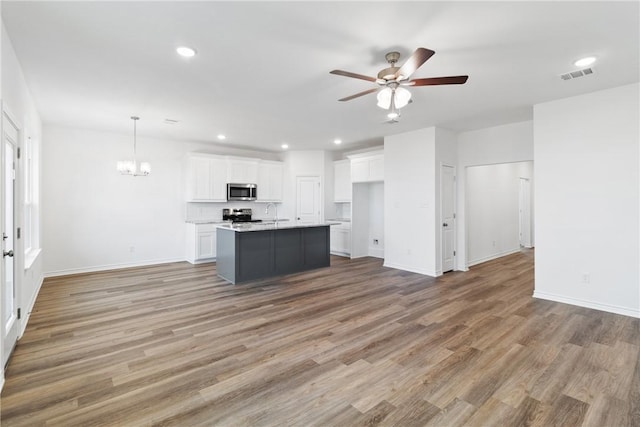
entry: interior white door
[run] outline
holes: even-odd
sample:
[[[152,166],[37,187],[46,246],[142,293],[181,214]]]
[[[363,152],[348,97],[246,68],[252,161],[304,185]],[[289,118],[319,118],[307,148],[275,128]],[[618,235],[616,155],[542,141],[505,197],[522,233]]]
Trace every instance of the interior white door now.
[[[16,150],[18,138],[18,128],[3,114],[3,132],[2,155],[3,174],[2,195],[4,203],[2,213],[2,249],[3,257],[1,278],[2,288],[2,331],[3,335],[2,358],[2,364],[6,364],[17,340],[18,321],[17,310],[17,296],[15,282],[15,259],[13,254],[15,245],[14,227],[15,203],[15,176]]]
[[[519,195],[519,235],[520,245],[527,248],[532,248],[531,239],[531,201],[530,180],[527,178],[520,178]]]
[[[441,214],[442,222],[441,243],[442,269],[443,273],[454,269],[455,251],[455,211],[454,207],[455,193],[455,168],[451,166],[442,165],[441,170]]]
[[[309,224],[314,224],[319,222],[321,217],[321,184],[320,177],[316,176],[304,177],[298,176],[296,179],[296,198],[297,202],[296,215],[296,219],[298,223]]]

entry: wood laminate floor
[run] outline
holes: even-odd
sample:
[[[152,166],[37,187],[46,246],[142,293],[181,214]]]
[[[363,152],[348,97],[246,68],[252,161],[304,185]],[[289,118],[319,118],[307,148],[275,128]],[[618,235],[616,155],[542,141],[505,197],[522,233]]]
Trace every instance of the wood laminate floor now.
[[[355,260],[333,257],[331,268],[233,286],[216,277],[215,264],[197,265],[180,263],[46,279],[26,331],[10,361],[1,398],[1,426],[200,426],[341,426],[364,425],[413,426],[524,426],[640,426],[640,320],[533,298],[533,252],[525,252],[485,263],[465,272],[449,273],[437,279],[383,267],[380,259],[366,258]]]

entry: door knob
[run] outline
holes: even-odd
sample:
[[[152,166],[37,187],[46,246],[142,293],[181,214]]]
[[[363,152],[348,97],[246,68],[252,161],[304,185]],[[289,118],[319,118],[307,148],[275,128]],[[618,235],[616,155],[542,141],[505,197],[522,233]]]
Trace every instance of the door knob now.
[[[3,251],[3,257],[8,257],[6,256],[13,257],[14,255],[14,254],[13,250],[9,250],[7,253],[7,251]]]

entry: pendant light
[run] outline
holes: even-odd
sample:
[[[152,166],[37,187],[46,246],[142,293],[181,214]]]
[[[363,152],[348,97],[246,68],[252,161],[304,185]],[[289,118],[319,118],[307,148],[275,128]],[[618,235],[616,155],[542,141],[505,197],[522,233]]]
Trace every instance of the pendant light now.
[[[150,174],[151,168],[149,162],[141,162],[138,171],[138,166],[136,154],[136,123],[139,117],[135,116],[130,117],[134,122],[134,129],[133,152],[133,160],[125,161],[117,161],[117,169],[120,173],[124,175],[137,176],[146,176]]]

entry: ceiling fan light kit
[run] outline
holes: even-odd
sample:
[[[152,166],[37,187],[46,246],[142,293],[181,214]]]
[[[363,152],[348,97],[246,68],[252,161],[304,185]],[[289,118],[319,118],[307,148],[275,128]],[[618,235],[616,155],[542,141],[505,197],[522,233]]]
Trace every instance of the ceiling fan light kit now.
[[[379,88],[370,89],[341,99],[338,101],[348,101],[377,91],[377,105],[381,108],[389,110],[388,117],[396,123],[399,116],[399,110],[411,102],[411,92],[400,86],[421,86],[463,84],[467,81],[468,76],[455,76],[428,78],[409,80],[412,74],[430,58],[435,52],[425,48],[419,47],[412,55],[400,68],[395,65],[400,57],[400,52],[388,52],[384,57],[391,66],[380,71],[376,78],[341,70],[334,70],[329,73],[378,83]]]

